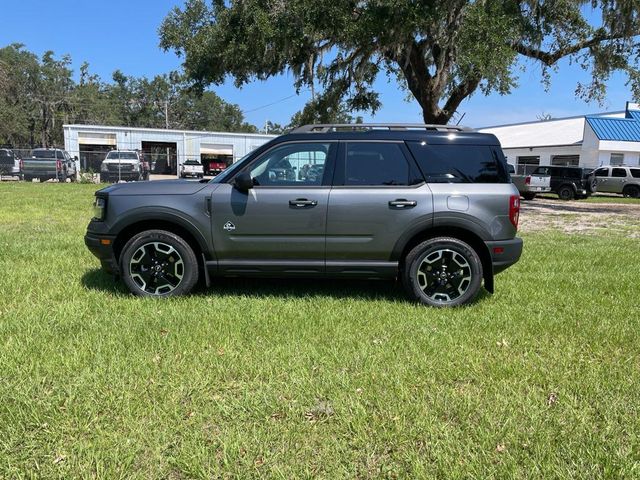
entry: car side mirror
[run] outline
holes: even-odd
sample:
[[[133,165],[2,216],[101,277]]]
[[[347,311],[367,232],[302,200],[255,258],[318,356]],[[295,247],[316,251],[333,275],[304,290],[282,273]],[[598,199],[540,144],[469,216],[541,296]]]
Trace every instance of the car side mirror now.
[[[252,176],[247,172],[241,172],[234,178],[234,182],[233,184],[236,189],[240,191],[245,192],[254,187]]]
[[[78,156],[74,156],[73,159],[74,161],[78,161]]]

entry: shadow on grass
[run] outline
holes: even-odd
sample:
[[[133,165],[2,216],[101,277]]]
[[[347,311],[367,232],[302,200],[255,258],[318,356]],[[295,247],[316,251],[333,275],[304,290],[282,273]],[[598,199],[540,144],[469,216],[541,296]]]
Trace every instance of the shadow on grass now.
[[[391,280],[331,279],[319,279],[297,278],[293,279],[271,278],[213,278],[211,286],[207,289],[201,281],[191,294],[195,297],[216,296],[235,297],[240,296],[260,298],[264,297],[301,298],[318,296],[336,299],[352,299],[398,301],[411,302],[399,282]],[[87,272],[82,278],[82,283],[87,289],[106,292],[115,295],[129,295],[122,281],[117,281],[100,269],[95,269]],[[482,302],[491,296],[486,290],[482,289],[478,295],[476,302]]]
[[[81,282],[84,287],[89,290],[97,291],[114,294],[115,295],[127,295],[128,291],[122,282],[116,280],[114,276],[108,274],[101,269],[98,268],[87,271],[81,278]]]

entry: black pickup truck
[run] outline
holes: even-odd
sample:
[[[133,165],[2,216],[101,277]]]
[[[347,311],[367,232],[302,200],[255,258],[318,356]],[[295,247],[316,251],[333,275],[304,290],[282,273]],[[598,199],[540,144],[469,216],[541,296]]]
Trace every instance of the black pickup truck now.
[[[588,168],[564,166],[540,166],[532,173],[535,175],[549,175],[551,178],[551,192],[557,194],[561,200],[583,199],[588,197],[597,191],[597,182],[592,169]]]

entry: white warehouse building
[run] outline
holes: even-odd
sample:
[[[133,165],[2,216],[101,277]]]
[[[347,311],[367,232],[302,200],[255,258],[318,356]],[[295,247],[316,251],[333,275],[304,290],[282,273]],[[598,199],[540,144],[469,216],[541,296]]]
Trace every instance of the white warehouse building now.
[[[478,131],[495,134],[500,141],[507,161],[516,167],[517,174],[530,174],[538,165],[557,165],[595,168],[602,165],[640,165],[640,104],[628,103],[624,111],[555,119],[482,128]]]
[[[223,162],[230,164],[272,139],[273,135],[245,133],[211,132],[144,128],[84,125],[63,125],[65,148],[72,157],[78,156],[79,165],[82,170],[98,171],[107,152],[111,150],[140,150],[152,165],[152,173],[176,175],[178,166],[188,160],[199,160],[205,165],[209,162]]]

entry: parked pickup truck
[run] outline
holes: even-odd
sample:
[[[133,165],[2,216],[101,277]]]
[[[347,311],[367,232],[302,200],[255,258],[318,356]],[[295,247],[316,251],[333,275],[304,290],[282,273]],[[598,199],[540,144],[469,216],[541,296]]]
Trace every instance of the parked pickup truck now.
[[[511,178],[513,184],[517,187],[520,194],[525,200],[533,200],[537,194],[551,192],[551,179],[550,175],[541,174],[521,175],[515,174],[515,167],[508,163],[508,168]]]
[[[22,175],[22,161],[15,154],[11,149],[0,149],[0,180],[3,177],[20,178]]]
[[[77,157],[72,158],[66,151],[59,149],[38,148],[31,151],[30,155],[23,159],[22,167],[25,180],[30,181],[36,178],[42,181],[53,179],[64,182],[68,179],[71,181],[76,181],[76,165]]]
[[[101,163],[100,172],[100,176],[101,182],[115,183],[122,181],[137,181],[145,179],[145,167],[137,151],[112,150],[106,154],[105,160]]]
[[[208,174],[211,175],[215,176],[219,174],[227,168],[227,166],[226,162],[222,161],[217,161],[213,160],[208,162]]]
[[[194,178],[203,178],[204,174],[204,170],[202,164],[196,160],[186,160],[180,167],[180,178],[185,178],[189,177]]]

